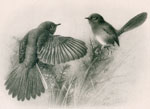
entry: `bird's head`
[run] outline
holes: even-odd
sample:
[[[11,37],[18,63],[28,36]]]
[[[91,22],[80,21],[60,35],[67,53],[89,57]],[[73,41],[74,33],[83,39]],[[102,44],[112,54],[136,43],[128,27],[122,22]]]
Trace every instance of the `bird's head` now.
[[[88,17],[84,18],[87,19],[88,19],[89,23],[92,25],[100,24],[104,22],[104,21],[103,17],[99,14],[98,13],[94,13],[92,14]]]
[[[60,24],[55,24],[55,23],[50,21],[46,21],[42,23],[41,23],[38,28],[41,28],[47,30],[52,34],[54,34],[56,30],[57,26],[62,25],[59,23]]]

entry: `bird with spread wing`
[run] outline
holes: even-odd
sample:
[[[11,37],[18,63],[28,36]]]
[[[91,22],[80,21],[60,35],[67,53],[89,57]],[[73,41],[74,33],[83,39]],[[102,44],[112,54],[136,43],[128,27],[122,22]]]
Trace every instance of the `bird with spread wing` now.
[[[20,100],[24,101],[25,99],[30,100],[30,98],[36,98],[36,96],[40,96],[42,92],[43,93],[44,93],[47,86],[38,64],[39,61],[46,64],[53,65],[54,65],[71,61],[71,60],[75,60],[85,56],[87,52],[87,48],[84,42],[80,40],[74,38],[61,36],[59,35],[54,35],[55,32],[58,25],[60,25],[61,24],[56,24],[50,21],[46,21],[46,22],[41,23],[38,27],[28,32],[20,42],[19,49],[19,63],[8,76],[8,77],[5,83],[6,87],[9,91],[9,94],[12,94],[12,98],[17,97],[18,100]]]

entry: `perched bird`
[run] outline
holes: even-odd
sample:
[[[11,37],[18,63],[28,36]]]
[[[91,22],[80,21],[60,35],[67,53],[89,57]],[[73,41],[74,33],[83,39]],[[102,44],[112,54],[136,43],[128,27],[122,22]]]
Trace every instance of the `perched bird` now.
[[[9,90],[9,94],[13,94],[12,95],[13,98],[17,96],[17,99],[20,100],[24,101],[25,99],[30,100],[30,98],[35,98],[45,92],[45,88],[47,88],[46,83],[41,72],[40,68],[38,64],[39,61],[45,64],[54,65],[67,62],[73,60],[78,59],[86,55],[87,51],[87,48],[84,42],[80,40],[74,38],[61,36],[59,35],[54,35],[55,32],[58,25],[60,25],[61,24],[56,24],[52,22],[48,21],[41,23],[37,28],[33,29],[27,33],[21,41],[19,47],[19,63],[9,75],[7,81],[5,82],[6,88],[7,89]]]
[[[119,47],[120,45],[118,37],[123,33],[133,29],[137,27],[143,23],[145,22],[143,21],[145,21],[147,17],[147,13],[146,12],[142,12],[144,13],[141,13],[137,15],[127,22],[120,30],[116,30],[112,25],[105,21],[103,17],[100,14],[96,13],[91,14],[88,18],[87,16],[86,19],[88,19],[89,23],[96,39],[102,46],[102,48],[107,47],[108,47],[115,44],[116,43]]]

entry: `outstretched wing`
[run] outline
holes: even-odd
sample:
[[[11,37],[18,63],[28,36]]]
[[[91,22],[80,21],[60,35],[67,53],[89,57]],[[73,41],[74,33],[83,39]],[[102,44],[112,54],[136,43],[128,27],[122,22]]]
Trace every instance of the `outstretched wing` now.
[[[25,57],[26,47],[28,38],[28,34],[26,35],[25,35],[23,39],[20,41],[19,48],[19,63],[22,63],[24,61]]]
[[[37,54],[38,54],[38,57],[40,61],[47,64],[51,64],[53,65],[67,62],[73,60],[78,59],[86,55],[87,51],[87,48],[84,42],[80,40],[69,37],[65,37],[58,35],[54,35],[56,36],[50,37],[49,38],[42,48],[41,49]]]

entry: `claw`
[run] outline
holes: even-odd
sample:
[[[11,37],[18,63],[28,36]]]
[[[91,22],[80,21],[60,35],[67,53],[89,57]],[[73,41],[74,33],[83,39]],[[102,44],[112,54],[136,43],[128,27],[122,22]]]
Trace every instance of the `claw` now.
[[[101,50],[102,50],[100,45],[99,45],[93,49],[93,52],[97,55],[101,54]]]
[[[104,49],[106,48],[106,49],[108,53],[108,55],[112,54],[112,51],[110,49],[111,45],[106,45],[101,48]]]

